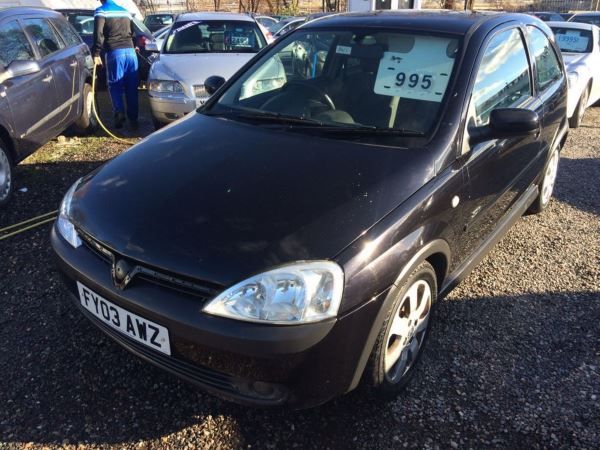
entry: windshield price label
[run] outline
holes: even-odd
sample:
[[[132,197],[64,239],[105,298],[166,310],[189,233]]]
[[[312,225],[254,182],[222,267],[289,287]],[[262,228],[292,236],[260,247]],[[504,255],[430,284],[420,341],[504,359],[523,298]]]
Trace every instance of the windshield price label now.
[[[584,52],[588,46],[589,38],[582,36],[578,34],[557,34],[556,37],[557,42],[561,50],[567,51]]]
[[[455,60],[447,56],[447,41],[440,39],[429,39],[423,37],[415,39],[415,44],[410,52],[385,52],[380,62],[374,88],[375,94],[437,102],[441,102],[447,86]]]

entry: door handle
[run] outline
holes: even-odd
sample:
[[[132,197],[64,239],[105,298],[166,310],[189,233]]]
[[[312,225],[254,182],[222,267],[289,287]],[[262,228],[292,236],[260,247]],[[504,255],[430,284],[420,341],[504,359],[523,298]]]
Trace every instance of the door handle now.
[[[74,61],[68,65],[71,67],[76,67],[78,64],[78,62],[76,61]]]
[[[53,76],[51,75],[49,75],[42,79],[43,82],[48,83],[53,79]]]

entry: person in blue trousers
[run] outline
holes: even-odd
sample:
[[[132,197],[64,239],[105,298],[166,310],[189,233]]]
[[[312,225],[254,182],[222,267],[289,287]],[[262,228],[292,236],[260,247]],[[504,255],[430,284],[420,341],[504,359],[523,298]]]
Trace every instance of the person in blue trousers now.
[[[107,82],[112,103],[116,128],[122,128],[127,117],[133,127],[137,127],[138,119],[138,61],[136,52],[134,28],[131,15],[128,10],[120,6],[113,0],[101,0],[102,5],[94,11],[94,41],[92,49],[95,64],[102,65],[101,51],[105,50],[106,56]],[[125,109],[124,97],[126,102]]]

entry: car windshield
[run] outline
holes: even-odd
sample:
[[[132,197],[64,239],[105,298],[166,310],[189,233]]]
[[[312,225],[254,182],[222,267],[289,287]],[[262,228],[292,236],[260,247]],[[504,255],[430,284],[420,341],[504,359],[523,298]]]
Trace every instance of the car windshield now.
[[[276,121],[294,123],[295,128],[302,124],[314,129],[319,128],[328,132],[345,131],[351,134],[367,133],[421,136],[430,133],[436,123],[454,67],[459,45],[458,38],[406,32],[374,31],[300,30],[282,39],[228,88],[205,112],[212,115],[228,114],[246,119],[250,117],[272,123]]]
[[[578,29],[558,27],[551,27],[556,37],[556,41],[561,51],[569,53],[591,53],[593,46],[593,39],[591,30]]]
[[[266,45],[264,37],[255,22],[243,21],[194,20],[192,21],[178,22],[174,24],[166,40],[163,53],[256,53]]]
[[[75,29],[80,35],[93,35],[94,27],[94,19],[93,14],[67,13],[66,16],[68,20]]]
[[[572,23],[573,22],[584,23],[588,24],[599,25],[600,27],[600,15],[587,15],[589,16],[581,15],[576,15],[571,18]]]

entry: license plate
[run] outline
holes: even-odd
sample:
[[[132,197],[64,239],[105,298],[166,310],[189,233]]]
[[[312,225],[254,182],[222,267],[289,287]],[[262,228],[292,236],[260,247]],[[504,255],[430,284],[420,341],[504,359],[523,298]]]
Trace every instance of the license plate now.
[[[81,305],[96,317],[109,326],[127,336],[153,349],[169,355],[171,354],[168,329],[149,320],[132,313],[110,302],[94,292],[79,282],[77,282]]]

